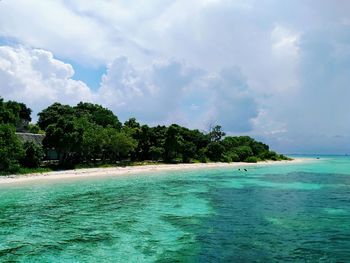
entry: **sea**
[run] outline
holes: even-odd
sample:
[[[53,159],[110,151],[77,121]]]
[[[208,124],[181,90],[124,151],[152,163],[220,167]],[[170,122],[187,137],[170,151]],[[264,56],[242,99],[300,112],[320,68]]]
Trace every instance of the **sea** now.
[[[280,164],[203,170],[160,172],[123,176],[79,179],[61,181],[52,180],[0,186],[0,262],[275,262],[350,262],[350,156],[304,156],[305,161],[300,163]]]

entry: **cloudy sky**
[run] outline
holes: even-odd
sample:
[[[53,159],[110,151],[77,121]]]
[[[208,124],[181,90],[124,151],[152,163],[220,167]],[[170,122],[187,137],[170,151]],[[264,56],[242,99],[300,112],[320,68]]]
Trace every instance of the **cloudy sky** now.
[[[11,99],[24,102],[32,108],[35,114],[54,102],[74,104],[80,101],[87,101],[101,104],[113,110],[122,121],[135,116],[140,122],[152,125],[158,123],[166,124],[175,123],[205,130],[215,124],[221,124],[227,133],[237,135],[246,134],[251,135],[271,145],[273,149],[286,153],[350,153],[350,0],[223,0],[88,0],[1,0],[0,5],[0,95],[7,100]]]

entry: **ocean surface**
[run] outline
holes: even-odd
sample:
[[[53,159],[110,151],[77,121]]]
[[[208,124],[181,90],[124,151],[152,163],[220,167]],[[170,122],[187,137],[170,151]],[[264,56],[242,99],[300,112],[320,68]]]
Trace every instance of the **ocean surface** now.
[[[246,172],[231,168],[150,174],[121,177],[72,180],[68,182],[37,182],[23,185],[0,186],[0,262],[350,262],[350,157],[323,156],[318,160],[314,157],[302,164],[287,164],[259,167],[248,167]]]

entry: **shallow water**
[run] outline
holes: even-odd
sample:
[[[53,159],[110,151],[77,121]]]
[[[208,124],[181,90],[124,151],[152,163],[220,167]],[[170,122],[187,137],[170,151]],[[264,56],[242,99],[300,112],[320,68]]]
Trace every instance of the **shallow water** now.
[[[250,167],[247,172],[227,168],[223,169],[163,173],[110,178],[78,180],[67,182],[51,182],[12,186],[0,186],[0,262],[252,262],[297,261],[324,262],[350,262],[350,157],[323,157],[308,163],[254,167]]]

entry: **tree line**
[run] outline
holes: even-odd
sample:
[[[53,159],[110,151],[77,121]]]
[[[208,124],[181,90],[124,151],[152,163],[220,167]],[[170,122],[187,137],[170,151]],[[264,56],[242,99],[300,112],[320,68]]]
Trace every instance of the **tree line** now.
[[[54,151],[57,155],[57,167],[64,168],[71,168],[80,165],[87,165],[94,166],[102,164],[117,164],[121,162],[140,162],[147,161],[171,163],[208,162],[236,162],[240,161],[249,162],[255,162],[265,160],[278,160],[288,158],[270,150],[269,146],[248,136],[226,136],[220,126],[216,126],[206,133],[194,128],[194,130],[175,124],[168,126],[160,125],[152,127],[140,124],[135,118],[131,118],[122,124],[114,113],[108,109],[96,104],[81,102],[74,106],[55,103],[40,112],[37,124],[30,124],[31,118],[31,109],[24,104],[12,101],[5,101],[0,98],[0,170],[4,172],[15,173],[23,167],[32,168],[43,166],[48,158],[47,152]],[[41,145],[33,142],[22,142],[15,133],[17,131],[25,131],[33,133],[40,133],[45,135]]]

